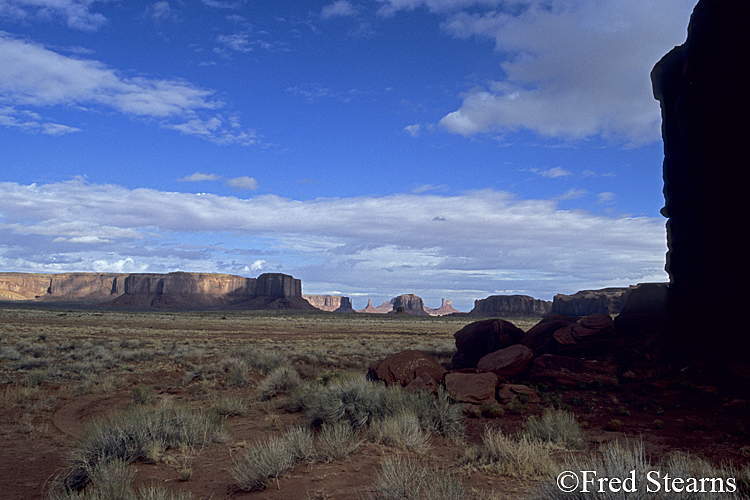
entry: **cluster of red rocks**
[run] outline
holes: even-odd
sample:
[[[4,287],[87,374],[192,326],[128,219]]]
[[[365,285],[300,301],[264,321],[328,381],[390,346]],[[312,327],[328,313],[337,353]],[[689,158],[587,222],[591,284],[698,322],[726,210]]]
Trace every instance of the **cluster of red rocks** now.
[[[394,354],[370,366],[369,373],[371,378],[385,381],[389,385],[399,385],[408,390],[424,390],[436,392],[442,384],[451,398],[459,402],[476,405],[500,403],[509,403],[515,396],[530,402],[538,401],[538,396],[524,383],[574,387],[592,384],[609,384],[617,381],[617,366],[612,355],[615,348],[624,346],[624,340],[616,334],[614,321],[609,315],[595,314],[582,317],[556,315],[548,316],[526,332],[507,321],[500,319],[490,319],[471,323],[454,334],[457,350],[449,370],[445,369],[435,358],[421,351],[409,350]]]

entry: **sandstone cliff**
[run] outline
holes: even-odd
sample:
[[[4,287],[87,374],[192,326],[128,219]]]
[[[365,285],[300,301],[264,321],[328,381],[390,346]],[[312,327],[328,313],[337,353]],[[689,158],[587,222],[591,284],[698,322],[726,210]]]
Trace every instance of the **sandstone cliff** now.
[[[487,298],[475,301],[474,307],[470,313],[470,315],[491,317],[496,316],[512,317],[515,316],[537,316],[541,317],[550,313],[552,309],[552,302],[541,300],[525,295],[495,295]]]
[[[451,299],[442,299],[441,307],[437,309],[426,307],[424,309],[429,315],[434,316],[440,316],[457,313],[461,312],[452,307]]]
[[[34,274],[18,273],[0,273],[0,300],[30,300],[105,304],[117,307],[175,309],[191,309],[225,307],[242,309],[273,308],[313,309],[302,297],[300,280],[284,274],[270,273],[253,278],[222,274],[174,272],[167,274],[136,273],[132,274],[98,273]]]
[[[392,299],[393,305],[393,313],[402,312],[413,315],[428,315],[424,308],[424,304],[422,299],[416,295],[412,294],[403,294]]]
[[[585,316],[593,314],[605,314],[614,315],[619,314],[625,305],[628,296],[635,287],[634,285],[626,288],[608,288],[597,290],[588,290],[580,291],[572,295],[557,294],[553,299],[551,314],[562,314],[572,316]]]
[[[302,297],[310,303],[314,307],[324,311],[333,312],[350,313],[354,311],[349,297],[330,295],[303,295]]]

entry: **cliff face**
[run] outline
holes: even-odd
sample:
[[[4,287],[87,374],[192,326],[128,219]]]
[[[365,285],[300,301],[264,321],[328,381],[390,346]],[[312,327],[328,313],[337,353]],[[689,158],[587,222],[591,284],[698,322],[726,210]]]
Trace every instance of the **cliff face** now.
[[[552,302],[537,299],[524,295],[498,295],[475,301],[475,305],[470,314],[480,316],[544,316],[550,313],[552,306]]]
[[[345,296],[325,295],[303,295],[302,297],[310,303],[314,307],[321,310],[331,312],[354,312],[350,298]]]
[[[423,300],[419,297],[413,294],[403,294],[393,299],[393,312],[399,312],[401,307],[404,313],[415,315],[428,315],[424,308]]]
[[[34,300],[97,303],[105,303],[115,306],[149,308],[182,309],[208,307],[267,308],[311,308],[301,297],[301,281],[290,276],[276,273],[264,274],[255,279],[223,274],[175,272],[167,274],[147,274],[83,273],[47,274],[0,273],[0,298],[7,300]]]
[[[553,299],[552,308],[551,313],[573,316],[585,316],[593,314],[604,314],[615,315],[620,313],[624,306],[630,293],[634,289],[634,285],[627,288],[608,288],[597,290],[588,290],[580,291],[572,295],[557,294]]]

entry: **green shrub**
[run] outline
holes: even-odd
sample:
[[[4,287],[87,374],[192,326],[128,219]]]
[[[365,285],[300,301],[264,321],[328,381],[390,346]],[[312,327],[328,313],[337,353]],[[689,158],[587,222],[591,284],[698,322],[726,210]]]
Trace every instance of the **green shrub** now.
[[[608,431],[617,432],[618,432],[622,431],[622,427],[623,427],[621,420],[617,419],[611,419],[605,424],[604,429]]]
[[[269,399],[277,394],[290,392],[299,387],[302,382],[298,372],[290,365],[280,365],[268,374],[266,378],[258,385],[257,392],[259,399],[262,401]]]
[[[281,365],[289,364],[289,359],[285,356],[281,354],[261,349],[257,349],[252,347],[242,347],[232,351],[230,355],[241,359],[252,369],[266,375]]]
[[[43,384],[47,379],[48,375],[46,370],[35,369],[28,373],[27,373],[22,382],[23,385],[27,387],[36,387]]]
[[[580,448],[583,443],[583,432],[574,415],[566,410],[554,409],[546,409],[540,418],[533,416],[528,418],[522,433],[529,441],[540,441],[563,446],[571,449]]]
[[[245,387],[249,384],[248,371],[248,367],[244,360],[236,358],[231,358],[225,362],[224,369],[226,373],[226,383],[227,387]]]

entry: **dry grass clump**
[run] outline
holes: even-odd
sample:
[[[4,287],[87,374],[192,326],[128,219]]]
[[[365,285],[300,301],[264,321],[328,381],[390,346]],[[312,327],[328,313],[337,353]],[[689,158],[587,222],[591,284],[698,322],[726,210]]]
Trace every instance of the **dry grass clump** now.
[[[555,463],[551,457],[549,444],[533,440],[523,435],[513,438],[504,435],[500,429],[486,428],[482,438],[482,446],[469,449],[463,459],[463,463],[479,467],[492,473],[512,477],[519,477],[523,478],[548,475],[553,470]]]
[[[474,490],[453,474],[428,467],[410,459],[399,456],[386,458],[381,464],[381,470],[376,478],[369,495],[371,500],[487,500],[493,498],[482,492]]]
[[[416,416],[421,427],[430,433],[443,435],[454,440],[462,440],[464,432],[462,406],[451,404],[446,393],[442,390],[436,398],[425,392],[409,393],[398,387],[387,387],[381,383],[367,380],[363,374],[331,380],[327,385],[313,383],[305,384],[292,394],[290,407],[294,409],[304,411],[314,428],[327,423],[345,421],[355,430],[395,415],[409,413]]]
[[[280,393],[288,393],[298,388],[302,382],[301,378],[295,368],[287,364],[278,366],[268,373],[267,377],[258,385],[257,390],[258,397],[262,402]]]
[[[570,493],[561,492],[556,482],[558,471],[552,473],[546,484],[533,490],[529,500],[566,500],[582,498],[593,500],[615,500],[627,497],[630,500],[732,500],[747,499],[749,492],[748,471],[739,471],[728,465],[717,467],[702,459],[685,453],[674,453],[655,463],[645,454],[642,441],[614,441],[601,446],[598,456],[574,459],[565,464],[565,469],[575,471],[596,471],[597,478],[630,478],[634,470],[635,478],[635,490],[627,493],[621,491],[613,492],[607,487],[599,488],[597,483],[586,492],[577,491]],[[671,481],[676,478],[685,480],[675,489]],[[665,486],[664,479],[669,476],[670,492]],[[687,478],[698,479],[691,488]],[[649,481],[649,477],[655,478],[656,483]],[[702,485],[701,478],[707,478]]]
[[[229,396],[220,398],[211,408],[211,410],[224,417],[231,416],[237,416],[247,414],[247,402],[245,399],[238,397],[233,397]]]
[[[325,424],[321,428],[318,434],[317,456],[324,461],[328,462],[345,458],[359,447],[361,443],[355,430],[345,422],[341,421]]]
[[[541,417],[532,416],[527,419],[522,435],[524,437],[530,441],[540,441],[561,446],[568,449],[576,449],[581,447],[583,443],[583,432],[574,415],[567,411],[560,409],[546,409],[543,413]]]
[[[84,490],[78,491],[71,489],[60,488],[59,486],[48,494],[48,500],[192,500],[192,494],[184,491],[172,493],[162,486],[142,486],[136,490],[132,485],[135,471],[128,467],[127,461],[119,459],[111,459],[99,462],[91,472],[90,479],[91,484]]]
[[[380,442],[386,445],[396,447],[405,450],[423,453],[430,447],[430,435],[420,425],[418,417],[412,413],[405,412],[390,416],[372,422],[369,429],[369,435],[371,440],[375,442]]]
[[[92,474],[100,463],[117,459],[129,463],[150,458],[170,448],[183,449],[190,449],[223,440],[225,436],[224,421],[211,413],[163,404],[155,409],[142,406],[133,406],[127,412],[98,420],[88,425],[71,454],[72,465],[64,480],[67,486],[75,490],[80,490],[92,480]]]

